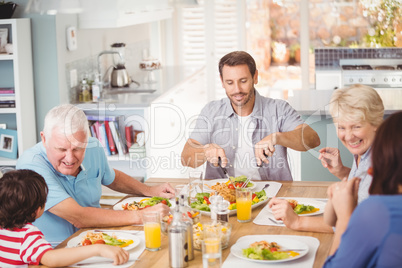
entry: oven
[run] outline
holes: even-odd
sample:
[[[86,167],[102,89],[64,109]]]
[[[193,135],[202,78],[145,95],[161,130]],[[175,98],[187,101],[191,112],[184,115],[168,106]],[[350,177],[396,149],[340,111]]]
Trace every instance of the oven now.
[[[370,86],[377,90],[385,90],[402,89],[402,59],[340,59],[341,75],[341,86],[344,87],[356,84],[361,84]]]

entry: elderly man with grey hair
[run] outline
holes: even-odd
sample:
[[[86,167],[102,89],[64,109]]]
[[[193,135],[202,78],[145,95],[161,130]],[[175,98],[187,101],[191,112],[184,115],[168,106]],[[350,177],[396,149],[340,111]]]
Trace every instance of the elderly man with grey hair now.
[[[33,223],[42,231],[49,242],[61,242],[81,228],[97,226],[98,227],[117,226],[137,224],[141,223],[142,211],[120,211],[101,209],[99,203],[102,192],[101,186],[104,185],[113,190],[129,194],[151,196],[172,197],[175,191],[168,183],[150,187],[136,180],[124,173],[109,166],[104,150],[98,140],[89,136],[88,122],[85,113],[74,105],[67,104],[55,107],[49,111],[45,118],[45,125],[40,137],[42,141],[24,152],[17,162],[17,169],[32,169],[44,177],[49,188],[49,192],[43,216]],[[160,210],[163,215],[168,214],[170,208],[162,203],[145,210]]]

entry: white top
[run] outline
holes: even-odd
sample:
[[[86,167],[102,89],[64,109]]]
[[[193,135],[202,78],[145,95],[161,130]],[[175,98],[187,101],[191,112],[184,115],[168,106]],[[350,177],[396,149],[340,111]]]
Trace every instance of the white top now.
[[[238,145],[237,149],[235,153],[235,162],[234,166],[235,176],[239,176],[244,175],[248,177],[252,177],[253,180],[261,180],[261,177],[257,169],[258,169],[255,157],[254,148],[252,140],[252,135],[256,128],[255,123],[250,116],[237,116],[239,122],[238,129],[239,133],[238,140]]]

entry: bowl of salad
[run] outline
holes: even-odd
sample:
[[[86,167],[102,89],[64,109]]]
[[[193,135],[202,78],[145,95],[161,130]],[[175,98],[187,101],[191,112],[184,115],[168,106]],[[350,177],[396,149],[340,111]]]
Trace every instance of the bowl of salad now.
[[[173,220],[173,215],[171,214],[164,216],[161,221],[161,230],[163,234],[167,235],[168,233],[168,227],[171,223]],[[193,225],[199,223],[201,218],[201,213],[198,211],[196,211],[190,210],[186,212],[189,218],[193,220],[192,221]]]

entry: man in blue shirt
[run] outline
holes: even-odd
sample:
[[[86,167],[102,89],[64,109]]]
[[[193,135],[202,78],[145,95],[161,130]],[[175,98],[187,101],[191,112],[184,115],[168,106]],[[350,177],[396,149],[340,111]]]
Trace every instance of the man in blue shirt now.
[[[254,59],[247,53],[243,51],[235,51],[224,56],[219,63],[219,69],[222,85],[228,97],[217,101],[212,101],[205,106],[197,120],[196,125],[185,146],[182,153],[182,164],[195,168],[207,161],[205,178],[210,179],[226,177],[218,166],[219,158],[223,167],[227,166],[228,173],[233,176],[245,175],[255,180],[292,180],[287,158],[287,147],[301,152],[316,147],[321,143],[317,133],[303,121],[294,109],[285,101],[263,97],[255,90],[254,85],[258,83],[258,73]],[[262,167],[258,168],[262,163],[264,163]]]
[[[46,114],[44,130],[40,133],[42,141],[24,152],[17,162],[17,169],[31,169],[42,175],[45,179],[49,189],[44,215],[33,223],[44,233],[46,240],[53,243],[63,241],[80,228],[91,227],[95,226],[100,227],[129,225],[142,223],[141,217],[142,211],[120,211],[101,209],[99,203],[102,192],[101,186],[104,185],[113,190],[129,194],[149,196],[160,196],[169,198],[173,196],[174,190],[168,183],[152,187],[146,185],[134,179],[121,171],[110,168],[102,146],[98,140],[89,136],[89,130],[87,118],[83,111],[75,106],[67,104],[55,107]],[[148,210],[160,210],[163,215],[169,214],[169,207],[161,204],[147,209]]]

